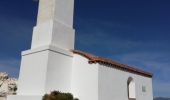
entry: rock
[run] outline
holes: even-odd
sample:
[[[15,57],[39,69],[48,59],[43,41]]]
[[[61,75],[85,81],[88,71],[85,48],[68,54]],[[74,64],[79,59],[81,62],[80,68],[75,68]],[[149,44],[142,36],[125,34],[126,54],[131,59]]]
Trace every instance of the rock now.
[[[0,72],[0,100],[3,100],[3,97],[6,97],[8,95],[12,95],[16,94],[17,86],[17,79],[13,78],[10,78],[8,74],[4,72]]]

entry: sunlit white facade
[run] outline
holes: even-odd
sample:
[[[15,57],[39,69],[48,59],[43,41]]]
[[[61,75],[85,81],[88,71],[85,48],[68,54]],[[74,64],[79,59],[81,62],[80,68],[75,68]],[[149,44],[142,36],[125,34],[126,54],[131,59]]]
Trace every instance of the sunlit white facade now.
[[[152,91],[152,77],[134,69],[126,68],[126,70],[122,70],[122,68],[114,68],[114,64],[110,63],[109,65],[109,60],[103,61],[100,59],[95,62],[90,62],[89,56],[85,56],[81,53],[75,53],[74,51],[75,32],[73,28],[73,18],[74,0],[39,0],[39,11],[38,15],[37,24],[34,28],[33,35],[32,44],[31,49],[26,51],[22,52],[22,58],[19,78],[17,95],[13,96],[8,96],[8,100],[41,100],[43,95],[50,92],[54,90],[58,90],[64,92],[69,92],[73,93],[73,95],[81,100],[144,100],[153,100]],[[141,90],[145,86],[145,92]],[[101,64],[100,61],[107,64]],[[131,79],[129,82],[129,77]]]

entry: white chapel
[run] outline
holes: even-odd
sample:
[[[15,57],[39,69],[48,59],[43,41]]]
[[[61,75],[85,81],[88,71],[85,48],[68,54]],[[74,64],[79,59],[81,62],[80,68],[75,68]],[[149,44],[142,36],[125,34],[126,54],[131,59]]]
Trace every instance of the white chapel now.
[[[31,49],[26,51],[22,51],[22,58],[20,72],[19,76],[18,85],[17,95],[9,95],[6,100],[42,100],[43,95],[52,91],[57,90],[64,92],[69,92],[71,93],[80,100],[153,100],[152,83],[152,73],[148,72],[108,59],[92,55],[78,50],[74,50],[75,35],[75,31],[73,28],[73,20],[74,4],[74,0],[39,0],[39,8],[37,22],[36,26],[34,27],[32,41]]]

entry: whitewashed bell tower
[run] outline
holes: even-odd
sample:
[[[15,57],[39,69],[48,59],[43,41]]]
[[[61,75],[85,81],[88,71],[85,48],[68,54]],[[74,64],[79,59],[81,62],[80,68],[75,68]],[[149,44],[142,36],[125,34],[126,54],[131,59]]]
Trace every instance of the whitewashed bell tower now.
[[[71,73],[73,56],[72,52],[68,51],[71,49],[74,49],[74,42],[75,32],[73,28],[73,18],[74,0],[39,0],[39,9],[38,13],[37,24],[34,28],[31,49],[23,52],[22,53],[22,58],[20,71],[18,87],[18,91],[16,96],[8,96],[7,100],[41,100],[42,96],[44,94],[54,90],[59,90],[65,92],[70,92],[71,86]]]
[[[32,44],[32,49],[46,45],[50,45],[64,49],[73,49],[74,47],[74,39],[73,20],[73,16],[74,0],[39,0],[39,8],[37,21],[37,25],[34,29]]]

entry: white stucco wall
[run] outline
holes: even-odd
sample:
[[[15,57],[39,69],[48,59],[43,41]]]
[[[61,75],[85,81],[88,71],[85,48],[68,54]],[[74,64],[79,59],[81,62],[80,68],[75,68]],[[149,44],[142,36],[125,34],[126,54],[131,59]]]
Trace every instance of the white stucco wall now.
[[[74,49],[74,38],[75,32],[73,28],[73,22],[74,4],[74,0],[39,0],[39,7],[38,11],[37,24],[34,28],[33,32],[32,43],[31,48],[36,49],[34,48],[40,47],[46,45],[52,45],[61,48],[71,50],[69,49]]]
[[[71,86],[71,74],[73,54],[71,51],[61,49],[56,47],[50,46],[44,46],[39,48],[26,51],[22,53],[22,60],[20,72],[18,88],[17,95],[15,96],[8,96],[8,100],[26,100],[22,98],[29,98],[32,100],[41,100],[42,96],[46,93],[48,93],[52,91],[57,90],[65,92],[70,92]]]
[[[80,100],[98,100],[98,64],[90,64],[88,63],[88,59],[79,55],[75,54],[74,57],[73,62],[72,77],[72,81],[71,85],[72,85],[71,93],[73,93],[75,97],[78,97],[79,99]]]
[[[60,22],[56,20],[49,20],[47,21],[36,26],[35,26],[33,31],[32,42],[31,49],[35,49],[39,47],[41,47],[45,45],[50,45],[58,47],[64,49],[69,49],[67,50],[74,49],[75,35],[75,30],[68,26],[63,23]]]
[[[60,22],[71,28],[73,27],[73,20],[74,6],[74,0],[55,0],[55,12],[54,16],[55,20]]]
[[[18,85],[18,92],[17,90],[18,95],[40,95],[45,93],[45,88],[44,90],[46,78],[46,73],[48,61],[48,55],[49,51],[47,50],[41,50],[39,51],[27,51],[22,57],[21,65],[20,70],[19,80]]]
[[[135,91],[135,93],[131,93],[132,97],[136,97],[136,100],[153,100],[152,85],[152,78],[147,77],[140,75],[124,71],[106,66],[98,64],[89,64],[88,61],[90,61],[86,58],[80,55],[74,54],[73,64],[72,75],[72,80],[71,93],[72,93],[81,100],[129,100],[128,97],[128,88],[127,90],[128,84],[127,84],[129,76],[130,77],[132,77],[135,85],[135,90],[132,89],[132,92]],[[144,87],[146,88],[146,92],[144,92],[142,91],[142,87]]]
[[[45,89],[46,93],[48,93],[52,91],[56,90],[64,92],[69,92],[71,88],[71,72],[72,68],[73,56],[72,52],[68,51],[64,51],[64,49],[62,52],[50,51],[49,50],[48,61],[46,76],[46,82]],[[58,49],[57,51],[59,51]]]
[[[54,19],[54,15],[55,5],[55,0],[39,0],[38,17],[37,15],[37,25],[41,24],[49,20]]]
[[[129,77],[132,77],[134,79],[136,90],[136,100],[153,100],[152,87],[152,79],[150,78],[135,74],[127,72],[113,68],[108,67],[101,65],[99,67],[99,100],[128,100],[128,95],[127,82]],[[146,88],[146,92],[142,92],[142,86],[145,86]]]
[[[54,90],[60,90],[60,91],[73,93],[73,95],[81,100],[109,100],[113,99],[118,100],[128,100],[128,95],[127,82],[129,77],[132,77],[135,84],[135,91],[136,91],[135,95],[137,100],[153,100],[152,89],[152,79],[147,77],[132,73],[109,67],[98,64],[99,63],[93,64],[89,64],[88,59],[80,55],[74,54],[74,56],[71,52],[56,48],[50,47],[50,49],[45,49],[40,52],[36,52],[39,50],[29,51],[26,52],[23,58],[22,65],[20,74],[18,96],[9,96],[7,100],[20,100],[23,98],[31,98],[31,100],[40,100],[44,94]],[[142,87],[146,87],[146,92],[142,92]]]
[[[32,95],[15,95],[17,96],[13,95],[9,95],[7,98],[7,100],[42,100],[42,96]]]

